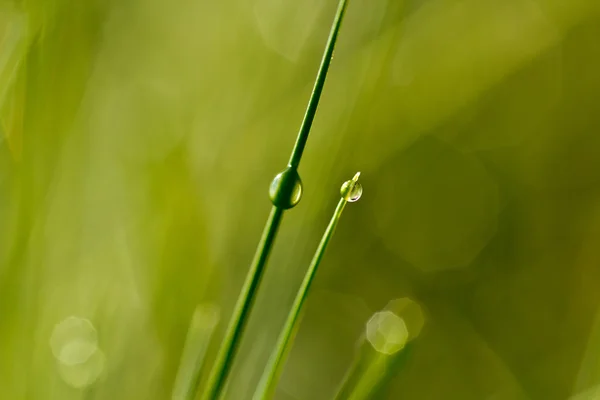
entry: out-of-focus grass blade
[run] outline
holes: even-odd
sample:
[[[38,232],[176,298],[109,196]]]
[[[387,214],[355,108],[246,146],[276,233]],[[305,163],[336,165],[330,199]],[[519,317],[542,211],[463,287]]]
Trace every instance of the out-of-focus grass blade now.
[[[27,44],[27,20],[24,14],[8,7],[1,7],[0,12],[0,118],[3,134],[15,158],[19,158],[23,118],[23,112],[25,81],[24,74],[18,73],[25,59]]]
[[[309,290],[319,265],[324,256],[325,252],[338,224],[344,209],[348,202],[355,202],[359,200],[362,195],[362,186],[358,181],[361,172],[357,172],[354,177],[343,184],[340,191],[341,197],[328,226],[318,246],[314,256],[303,280],[278,340],[277,344],[273,352],[253,398],[256,400],[266,400],[272,398],[279,376],[280,371],[286,359],[287,353],[297,330],[303,305],[308,295]]]
[[[583,392],[570,397],[568,400],[599,400],[600,398],[600,386],[595,386]]]
[[[15,81],[10,90],[1,110],[0,117],[1,126],[9,148],[15,160],[19,160],[22,148],[23,124],[25,101],[26,80],[24,70],[19,70]]]
[[[209,400],[214,400],[220,397],[227,380],[260,285],[266,264],[272,248],[285,210],[292,208],[300,201],[302,194],[302,185],[298,170],[315,116],[324,86],[347,5],[347,0],[340,0],[311,95],[286,169],[278,174],[272,182],[269,192],[273,207],[265,225],[262,236],[237,302],[223,340],[202,398]]]
[[[598,352],[600,349],[600,312],[597,312],[594,321],[585,353],[582,360],[582,364],[578,374],[577,380],[575,386],[575,391],[581,391],[593,384],[597,384],[598,380],[600,377],[600,357]],[[596,388],[594,393],[598,392],[598,396],[589,397],[590,399],[600,399],[600,389]],[[579,399],[581,395],[580,395],[574,398]],[[581,397],[583,399],[583,398],[587,399],[588,397]]]
[[[216,306],[208,305],[202,305],[197,307],[193,315],[187,335],[181,358],[180,364],[173,388],[172,396],[172,400],[188,400],[193,399],[195,388],[200,377],[206,354],[212,335],[219,320],[219,311]]]
[[[408,298],[391,301],[384,311],[375,313],[367,323],[365,335],[361,339],[353,363],[349,369],[336,395],[335,400],[363,400],[381,398],[385,398],[384,394],[388,383],[394,376],[397,371],[402,368],[412,352],[413,340],[418,337],[425,323],[425,319],[420,306]]]
[[[353,364],[346,375],[342,384],[336,396],[336,400],[365,400],[377,398],[381,398],[388,381],[393,378],[395,372],[402,368],[412,352],[412,344],[409,343],[406,347],[396,354],[388,355],[377,352],[365,339],[360,344]]]
[[[0,8],[0,105],[3,105],[8,91],[15,79],[18,68],[22,61],[25,53],[26,35],[26,28],[27,24],[25,15],[10,8],[3,8]]]

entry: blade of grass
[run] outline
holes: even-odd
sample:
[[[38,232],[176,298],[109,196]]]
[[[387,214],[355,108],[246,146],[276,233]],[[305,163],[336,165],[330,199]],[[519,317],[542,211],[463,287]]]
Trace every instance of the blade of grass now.
[[[384,310],[373,315],[366,324],[365,334],[361,338],[352,364],[338,389],[335,400],[361,400],[385,398],[390,398],[385,392],[389,389],[389,382],[397,372],[402,369],[413,350],[414,342],[421,332],[425,323],[425,316],[420,305],[408,297],[390,301]]]
[[[207,388],[202,398],[206,400],[213,399],[217,399],[221,394],[240,340],[262,273],[264,267],[283,215],[283,209],[277,207],[273,207],[263,232],[263,234],[246,280],[235,308],[234,313],[224,338],[207,384]]]
[[[409,343],[401,350],[397,353],[390,355],[383,354],[378,352],[363,338],[352,365],[348,371],[335,397],[335,400],[364,400],[380,398],[387,398],[382,394],[385,392],[386,384],[404,365],[412,352],[413,344]]]
[[[23,66],[26,62],[28,46],[29,46],[27,20],[25,15],[9,7],[1,6],[0,11],[0,47],[2,51],[0,55],[0,127],[6,140],[12,155],[17,161],[20,157],[21,144],[22,136],[23,110],[25,99],[25,74]]]
[[[334,49],[337,38],[345,12],[347,5],[347,0],[340,0],[325,50],[313,89],[298,135],[289,163],[289,166],[297,168],[300,162],[317,109],[319,101],[324,85],[329,66],[333,57]]]
[[[284,363],[290,347],[289,344],[293,339],[298,326],[301,311],[317,269],[325,253],[327,247],[334,233],[343,211],[346,205],[349,201],[357,201],[362,193],[362,187],[357,183],[360,173],[357,173],[352,180],[345,183],[342,187],[341,193],[342,197],[338,203],[333,215],[319,244],[294,301],[283,328],[274,351],[271,356],[253,398],[255,400],[263,400],[270,399],[273,395],[281,369]]]
[[[236,354],[242,334],[244,330],[270,253],[285,209],[293,207],[300,200],[301,190],[301,183],[297,171],[317,109],[341,24],[346,8],[347,0],[340,0],[334,21],[317,75],[315,83],[290,159],[287,169],[276,177],[271,187],[270,194],[274,206],[264,229],[263,234],[232,315],[231,320],[207,383],[202,399],[207,400],[214,400],[219,398],[224,388]]]
[[[215,306],[207,305],[203,305],[197,307],[193,315],[187,335],[181,358],[180,366],[176,377],[172,395],[172,400],[192,400],[195,393],[194,390],[200,377],[201,371],[204,364],[206,353],[219,318],[219,310]]]

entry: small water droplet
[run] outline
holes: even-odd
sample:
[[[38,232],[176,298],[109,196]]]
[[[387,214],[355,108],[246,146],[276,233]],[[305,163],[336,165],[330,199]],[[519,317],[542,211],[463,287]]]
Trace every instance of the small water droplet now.
[[[363,191],[362,185],[360,183],[353,180],[347,180],[342,186],[340,192],[343,198],[349,202],[355,202],[359,200],[362,195]]]
[[[276,176],[272,182],[270,187],[269,194],[272,202],[275,206],[287,209],[294,207],[300,201],[303,191],[301,179],[295,168],[287,168]]]

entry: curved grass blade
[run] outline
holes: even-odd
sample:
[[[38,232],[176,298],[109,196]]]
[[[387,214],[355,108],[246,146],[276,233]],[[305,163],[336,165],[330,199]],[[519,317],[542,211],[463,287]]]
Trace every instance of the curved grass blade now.
[[[340,199],[328,226],[321,240],[296,296],[281,333],[274,351],[270,358],[255,394],[253,400],[263,400],[270,399],[273,395],[281,369],[285,361],[286,356],[294,337],[297,329],[301,311],[317,269],[325,253],[327,247],[334,233],[343,211],[348,202],[354,202],[358,200],[362,194],[362,187],[357,181],[361,173],[357,173],[352,180],[345,182],[341,190],[342,199]]]
[[[26,61],[29,44],[27,16],[23,13],[17,11],[11,7],[0,6],[0,46],[1,50],[0,55],[0,128],[14,159],[19,161],[22,144],[22,132],[25,97],[25,75],[24,66]]]
[[[420,334],[425,323],[425,317],[419,304],[408,298],[403,298],[391,301],[385,309],[374,314],[367,323],[365,333],[361,339],[352,365],[349,369],[336,395],[334,400],[364,400],[390,397],[385,393],[388,388],[388,383],[397,372],[402,369],[413,351],[414,341]]]
[[[205,359],[207,350],[211,339],[219,319],[219,311],[216,306],[206,305],[202,305],[197,307],[193,314],[182,353],[180,364],[175,381],[172,394],[172,400],[192,400],[195,394],[194,390],[197,385]]]
[[[273,182],[270,189],[270,196],[274,205],[269,216],[256,252],[237,302],[234,308],[232,317],[212,370],[202,400],[214,400],[219,398],[223,390],[238,348],[241,337],[244,330],[270,253],[285,209],[295,206],[301,198],[301,183],[297,171],[317,109],[336,42],[346,8],[347,0],[340,0],[335,18],[318,72],[314,86],[300,130],[289,161],[288,168],[278,175]]]
[[[283,209],[275,206],[272,210],[265,227],[263,233],[258,249],[239,298],[234,310],[233,315],[218,353],[217,358],[208,380],[206,390],[201,399],[208,400],[218,399],[225,385],[226,379],[230,371],[232,362],[238,347],[240,338],[246,323],[247,317],[251,308],[266,261],[275,238],[283,213]]]
[[[400,351],[396,354],[390,355],[383,354],[376,351],[366,341],[362,341],[355,357],[353,364],[347,373],[336,395],[335,400],[364,400],[382,398],[388,398],[384,395],[387,382],[404,366],[411,354],[414,344],[409,343]]]

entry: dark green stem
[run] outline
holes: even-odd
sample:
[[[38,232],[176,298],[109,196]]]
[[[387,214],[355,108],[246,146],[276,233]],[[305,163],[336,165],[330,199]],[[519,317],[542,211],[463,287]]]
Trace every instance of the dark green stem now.
[[[334,233],[343,211],[348,201],[348,195],[357,183],[358,178],[360,174],[358,172],[351,181],[348,181],[349,185],[345,185],[346,190],[342,189],[342,197],[339,202],[330,221],[315,253],[303,280],[279,337],[275,349],[270,358],[257,389],[252,400],[265,400],[270,399],[273,395],[279,375],[289,349],[289,344],[294,338],[303,305],[307,297],[312,282],[318,267],[324,255],[328,245]]]
[[[347,0],[340,0],[335,19],[328,40],[313,89],[297,139],[290,158],[288,172],[279,189],[272,198],[274,206],[269,217],[245,282],[233,312],[232,318],[227,330],[202,398],[204,400],[215,400],[219,398],[222,392],[233,363],[239,344],[240,339],[246,325],[262,276],[269,255],[285,208],[289,208],[295,205],[293,202],[284,207],[279,201],[281,197],[281,190],[285,191],[284,195],[291,196],[292,184],[292,178],[297,177],[297,170],[305,147],[318,105],[334,50],[335,44],[346,7]]]
[[[231,368],[233,359],[237,351],[241,335],[246,325],[248,315],[255,299],[255,295],[262,277],[262,274],[275,239],[276,234],[283,215],[283,208],[273,207],[266,224],[260,241],[245,282],[235,307],[221,347],[218,354],[202,398],[206,400],[218,398],[223,388]]]
[[[295,145],[290,158],[289,165],[292,167],[297,168],[300,162],[309,134],[317,109],[320,98],[324,85],[329,66],[333,57],[334,49],[337,38],[346,8],[347,0],[340,0],[335,18],[330,33],[326,47],[320,66],[310,99],[301,125]]]

